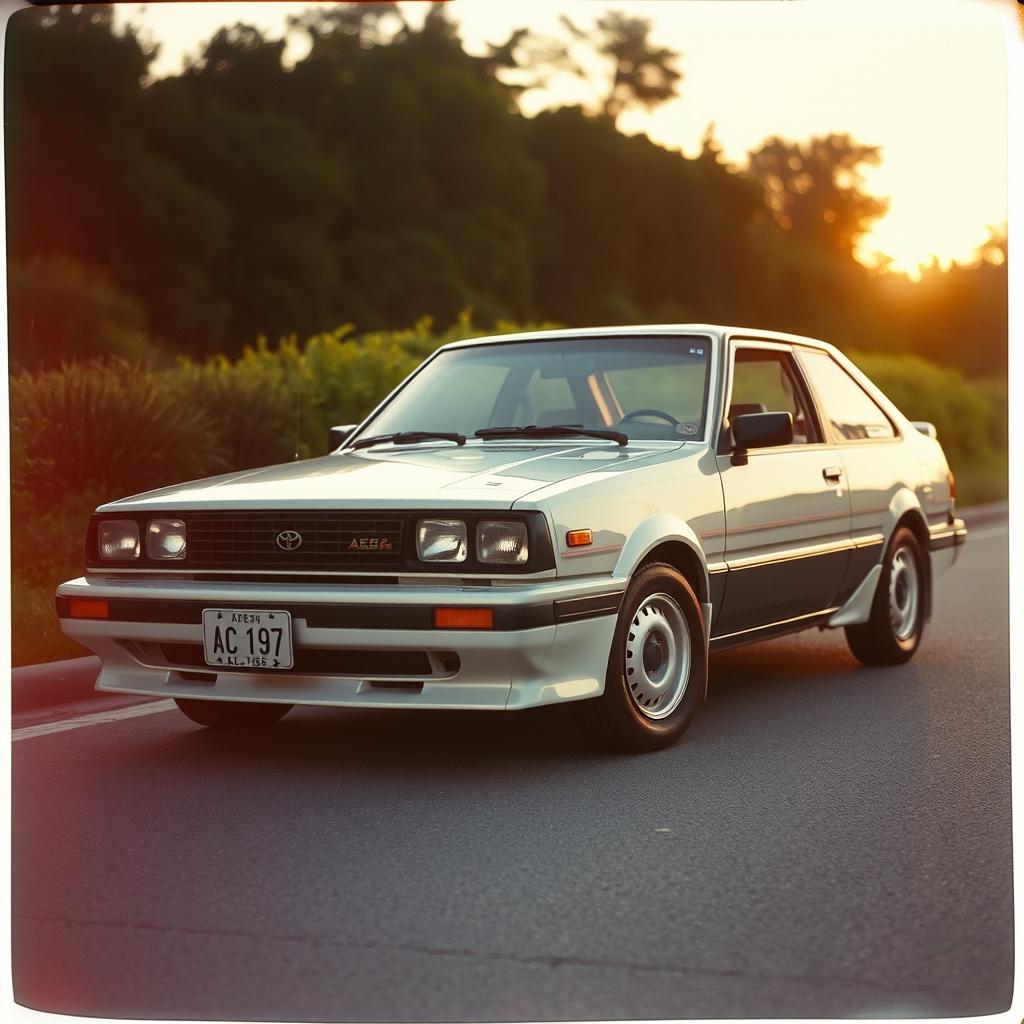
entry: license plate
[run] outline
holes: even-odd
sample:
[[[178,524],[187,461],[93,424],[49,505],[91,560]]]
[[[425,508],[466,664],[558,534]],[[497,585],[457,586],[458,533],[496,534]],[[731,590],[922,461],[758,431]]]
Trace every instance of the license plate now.
[[[287,670],[293,667],[291,616],[288,611],[221,608],[203,609],[204,654],[207,665],[224,669],[239,668],[254,668],[274,670]]]

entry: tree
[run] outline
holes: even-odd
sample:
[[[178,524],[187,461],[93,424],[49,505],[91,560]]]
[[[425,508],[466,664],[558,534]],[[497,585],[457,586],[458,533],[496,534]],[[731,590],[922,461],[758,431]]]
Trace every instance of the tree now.
[[[889,202],[863,192],[862,164],[877,165],[882,161],[880,147],[855,143],[847,134],[833,134],[826,137],[813,137],[803,143],[791,143],[776,137],[770,138],[757,150],[750,153],[750,171],[763,187],[767,206],[776,222],[784,229],[817,245],[852,258],[856,243],[873,221],[886,212]]]
[[[575,40],[592,46],[601,57],[611,64],[610,75],[600,105],[600,113],[615,122],[623,111],[634,106],[651,109],[676,95],[683,74],[674,66],[681,54],[669,48],[656,46],[650,39],[651,23],[649,19],[628,15],[620,11],[609,11],[597,19],[596,31],[593,35],[579,28],[565,14],[560,17],[561,22]]]

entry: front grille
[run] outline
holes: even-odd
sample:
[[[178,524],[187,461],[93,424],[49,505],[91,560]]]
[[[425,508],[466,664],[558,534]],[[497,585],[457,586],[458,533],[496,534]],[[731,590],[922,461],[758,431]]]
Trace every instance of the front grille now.
[[[319,512],[229,513],[186,513],[187,553],[184,565],[199,568],[230,568],[252,570],[283,571],[306,569],[376,570],[402,565],[403,515],[370,516],[360,513]]]

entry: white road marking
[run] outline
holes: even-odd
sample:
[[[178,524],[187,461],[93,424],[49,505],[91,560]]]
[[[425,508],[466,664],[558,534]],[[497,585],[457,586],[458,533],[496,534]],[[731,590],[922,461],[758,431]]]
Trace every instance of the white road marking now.
[[[169,711],[176,708],[174,700],[160,700],[109,711],[90,714],[62,721],[42,724],[12,730],[12,742],[92,726]]]

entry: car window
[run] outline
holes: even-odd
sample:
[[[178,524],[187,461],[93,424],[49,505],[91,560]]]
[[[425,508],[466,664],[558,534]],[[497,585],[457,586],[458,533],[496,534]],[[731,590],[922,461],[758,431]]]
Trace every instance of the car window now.
[[[710,346],[705,339],[667,336],[584,339],[553,339],[548,341],[469,346],[443,351],[410,380],[366,428],[368,434],[417,429],[472,434],[478,429],[495,426],[577,424],[590,428],[618,428],[634,439],[663,440],[698,440],[704,432]]]
[[[864,390],[828,353],[801,349],[800,360],[817,395],[824,414],[838,437],[847,441],[859,441],[896,437],[893,425],[878,405]]]
[[[686,424],[699,420],[704,400],[704,379],[702,374],[694,373],[691,363],[665,363],[655,374],[641,367],[623,367],[606,370],[603,376],[606,386],[622,415],[645,409],[655,409],[669,414],[681,423]],[[655,424],[659,421],[657,416],[645,415],[636,418],[630,422]]]
[[[520,393],[509,422],[518,425],[533,423],[544,425],[581,422],[581,414],[566,375],[547,375],[539,368],[530,374],[525,386]]]
[[[793,418],[793,444],[810,443],[819,440],[814,419],[810,412],[810,403],[799,380],[791,354],[782,351],[748,348],[738,348],[735,355],[732,388],[728,417],[730,421],[739,415],[761,412],[790,412]]]

